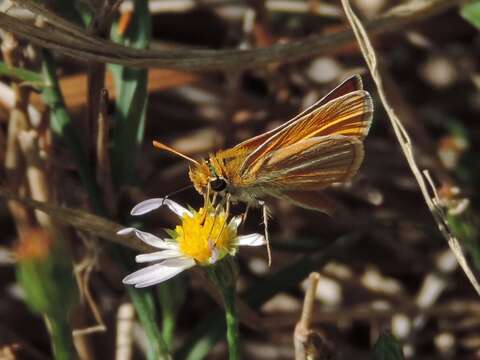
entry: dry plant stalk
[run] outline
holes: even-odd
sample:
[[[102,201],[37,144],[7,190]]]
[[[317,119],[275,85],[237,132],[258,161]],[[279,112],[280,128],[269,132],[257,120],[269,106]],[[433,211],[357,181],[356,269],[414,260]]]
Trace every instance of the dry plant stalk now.
[[[315,297],[318,283],[320,278],[319,274],[315,272],[309,275],[307,290],[305,294],[303,307],[301,317],[294,330],[294,336],[295,360],[334,359],[334,351],[332,345],[320,331],[311,328],[314,316]]]
[[[131,303],[122,303],[118,308],[117,313],[117,317],[115,353],[115,360],[131,360],[133,353],[133,343],[132,334],[135,317],[135,309]]]
[[[44,162],[40,157],[40,150],[38,142],[38,132],[32,129],[27,131],[23,130],[18,133],[17,138],[26,163],[26,177],[29,187],[31,198],[38,201],[47,202],[51,201],[47,175],[45,171],[45,166]],[[58,234],[58,230],[48,215],[43,212],[35,211],[35,217],[40,226],[53,233],[51,235],[57,238]]]
[[[115,215],[116,206],[115,205],[115,199],[111,175],[109,151],[108,146],[109,136],[108,138],[109,130],[109,121],[108,110],[109,94],[107,89],[103,88],[100,93],[99,109],[98,113],[97,128],[96,154],[97,158],[97,182],[103,191],[104,195],[104,200],[110,215]]]
[[[447,241],[458,262],[476,291],[480,296],[480,286],[472,270],[468,264],[459,241],[455,237],[450,229],[444,212],[440,205],[440,201],[435,187],[428,171],[426,170],[421,171],[416,163],[411,140],[406,130],[390,105],[384,91],[382,79],[378,67],[376,54],[365,29],[358,17],[354,13],[348,0],[342,0],[342,4],[348,20],[352,28],[360,48],[377,88],[380,98],[385,109],[401,148],[409,166],[418,184],[425,201],[436,222],[439,229]]]
[[[26,130],[30,127],[27,108],[29,89],[23,88],[17,83],[13,82],[11,86],[14,96],[14,103],[9,116],[6,144],[5,159],[5,166],[7,183],[10,190],[15,193],[23,193],[27,192],[27,187],[25,181],[25,164],[19,144],[18,139],[19,133]],[[9,201],[8,206],[14,220],[17,229],[17,233],[21,235],[29,229],[33,224],[33,218],[27,208],[17,203]],[[4,32],[2,35],[2,45],[1,49],[6,64],[12,66],[16,66],[18,61],[17,57],[18,43],[12,34]]]

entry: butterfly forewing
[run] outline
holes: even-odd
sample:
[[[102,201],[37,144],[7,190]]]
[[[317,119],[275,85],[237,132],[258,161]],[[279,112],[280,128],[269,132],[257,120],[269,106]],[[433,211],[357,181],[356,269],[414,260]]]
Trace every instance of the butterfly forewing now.
[[[345,80],[334,89],[314,104],[293,118],[279,126],[271,130],[244,141],[238,144],[230,150],[239,151],[244,150],[253,151],[256,149],[271,137],[290,125],[297,120],[314,112],[321,106],[336,98],[357,90],[362,90],[363,86],[361,78],[359,75],[353,75]]]
[[[352,92],[358,90],[363,90],[363,85],[361,77],[358,75],[353,75],[345,80],[322,98],[300,113],[286,123],[282,126],[288,125],[298,119],[309,114],[314,111],[319,107],[329,102],[330,101]]]
[[[262,168],[263,164],[266,160],[267,155],[275,151],[309,138],[333,135],[343,135],[357,138],[361,140],[366,136],[370,127],[373,111],[373,107],[370,95],[361,89],[353,92],[332,100],[303,116],[297,120],[270,137],[246,158],[241,169],[241,173],[247,177],[251,176]]]

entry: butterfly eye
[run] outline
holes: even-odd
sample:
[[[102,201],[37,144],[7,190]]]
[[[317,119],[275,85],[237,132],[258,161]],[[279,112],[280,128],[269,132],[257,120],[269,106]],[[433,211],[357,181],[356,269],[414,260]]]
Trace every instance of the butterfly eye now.
[[[212,189],[213,190],[217,192],[223,191],[226,187],[227,186],[227,182],[224,179],[220,178],[215,178],[214,180],[210,181],[210,185]]]

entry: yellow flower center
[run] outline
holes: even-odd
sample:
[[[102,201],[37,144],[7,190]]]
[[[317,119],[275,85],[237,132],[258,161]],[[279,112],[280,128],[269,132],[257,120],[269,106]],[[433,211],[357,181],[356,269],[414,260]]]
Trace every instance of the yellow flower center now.
[[[219,259],[234,250],[235,246],[233,242],[237,235],[236,228],[229,227],[224,213],[216,215],[211,211],[205,216],[203,208],[197,212],[194,212],[192,217],[187,214],[183,216],[181,225],[178,225],[175,229],[177,236],[175,240],[178,242],[181,253],[196,260],[198,263],[208,263],[211,258]]]

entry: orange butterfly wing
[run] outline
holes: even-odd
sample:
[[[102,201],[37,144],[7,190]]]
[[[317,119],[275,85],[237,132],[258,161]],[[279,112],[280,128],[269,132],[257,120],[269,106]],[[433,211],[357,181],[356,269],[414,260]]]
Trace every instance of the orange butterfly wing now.
[[[334,202],[327,196],[317,191],[337,182],[344,182],[355,175],[363,159],[363,144],[358,138],[341,135],[329,135],[320,137],[313,137],[273,152],[258,172],[257,178],[251,185],[260,188],[263,193],[289,202],[297,206],[312,210],[320,211],[329,215],[333,215],[334,207]]]
[[[293,118],[277,127],[271,130],[244,141],[238,144],[233,148],[225,151],[237,152],[246,150],[251,151],[257,150],[256,149],[274,135],[282,130],[302,117],[314,112],[321,106],[334,99],[354,91],[364,89],[360,75],[353,75],[345,80],[334,89],[314,104]]]
[[[353,177],[360,166],[364,154],[362,141],[368,133],[373,115],[373,105],[369,93],[360,89],[362,85],[359,77],[353,77],[335,89],[324,98],[296,117],[270,132],[260,135],[254,142],[256,146],[251,148],[240,169],[242,185],[256,187],[266,194],[286,200],[298,206],[331,214],[333,210],[333,202],[324,195],[316,192],[336,182],[343,182]],[[258,145],[261,140],[265,141]]]
[[[341,135],[329,135],[302,140],[296,143],[272,152],[256,175],[254,184],[271,192],[283,192],[287,190],[317,190],[322,189],[336,182],[345,182],[355,175],[363,159],[363,144],[358,138]]]
[[[269,138],[261,145],[254,150],[245,160],[240,170],[242,175],[247,177],[256,173],[262,166],[268,154],[274,151],[308,138],[332,135],[336,134],[354,137],[361,140],[368,134],[372,118],[373,110],[373,106],[371,98],[367,91],[360,90],[355,91],[332,100],[308,113],[280,130]]]

